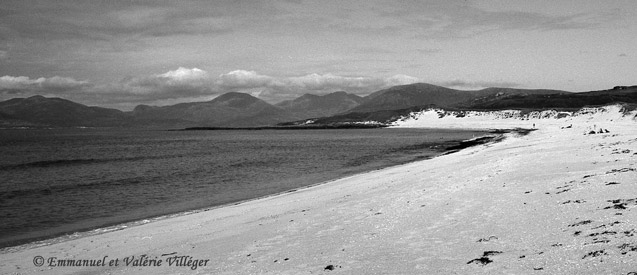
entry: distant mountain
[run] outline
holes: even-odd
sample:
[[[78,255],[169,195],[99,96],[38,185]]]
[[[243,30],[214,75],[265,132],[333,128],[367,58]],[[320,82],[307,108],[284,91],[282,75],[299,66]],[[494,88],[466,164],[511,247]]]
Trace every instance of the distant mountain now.
[[[137,106],[132,113],[135,124],[140,125],[154,126],[187,127],[201,126],[214,127],[251,127],[271,125],[282,122],[300,118],[289,112],[274,106],[262,100],[247,94],[234,92],[230,92],[222,95],[210,101],[206,102],[183,103],[169,106],[157,107],[142,105]]]
[[[0,102],[0,125],[4,127],[16,127],[20,126],[39,127],[75,127],[79,126],[94,127],[114,127],[127,125],[129,116],[123,112],[118,110],[98,107],[91,107],[60,98],[46,98],[42,96],[35,96],[27,98],[16,98],[6,101]]]
[[[340,91],[321,96],[309,94],[306,94],[293,100],[284,101],[275,105],[294,114],[294,115],[303,119],[308,118],[326,117],[345,112],[359,105],[363,102],[363,98],[359,96]]]
[[[377,111],[407,109],[418,106],[428,106],[433,105],[441,107],[449,107],[470,106],[478,102],[489,101],[500,98],[518,95],[547,94],[566,94],[566,91],[552,90],[542,90],[499,88],[490,88],[473,91],[468,91],[452,89],[425,83],[417,83],[413,84],[397,86],[375,92],[364,98],[364,102],[357,107],[350,110],[350,112],[373,112]]]

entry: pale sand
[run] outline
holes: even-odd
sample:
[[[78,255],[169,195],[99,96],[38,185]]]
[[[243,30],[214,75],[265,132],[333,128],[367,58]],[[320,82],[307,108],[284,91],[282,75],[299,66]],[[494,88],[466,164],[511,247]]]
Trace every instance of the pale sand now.
[[[572,124],[562,120],[547,124],[526,136],[511,136],[499,143],[472,147],[450,155],[361,174],[293,192],[202,212],[162,220],[121,230],[50,245],[0,254],[0,274],[255,274],[320,274],[327,273],[350,274],[626,274],[637,271],[637,129],[635,122],[586,121],[565,129],[560,128]],[[198,259],[208,259],[207,264],[194,270],[184,267],[171,267],[164,261],[160,267],[126,267],[121,258],[146,254],[152,259],[166,259],[173,252]],[[34,256],[68,259],[121,259],[117,267],[72,267],[34,267]],[[590,122],[609,130],[607,134],[586,135]]]

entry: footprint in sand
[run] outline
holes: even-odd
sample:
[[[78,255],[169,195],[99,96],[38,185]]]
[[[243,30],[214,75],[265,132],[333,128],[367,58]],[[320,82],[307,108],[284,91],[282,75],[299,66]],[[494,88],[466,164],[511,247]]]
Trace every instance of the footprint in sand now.
[[[494,261],[490,259],[489,256],[492,256],[497,255],[503,253],[502,251],[484,251],[482,257],[471,260],[468,262],[466,263],[468,264],[473,264],[471,263],[480,264],[483,266],[492,262]]]
[[[488,242],[492,240],[497,240],[498,238],[498,237],[491,235],[491,236],[484,238],[479,239],[477,242]]]

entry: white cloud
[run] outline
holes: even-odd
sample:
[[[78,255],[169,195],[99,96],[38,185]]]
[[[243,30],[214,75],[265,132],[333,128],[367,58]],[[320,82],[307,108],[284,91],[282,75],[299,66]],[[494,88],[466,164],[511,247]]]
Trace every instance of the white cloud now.
[[[385,81],[386,85],[391,86],[402,85],[406,85],[416,83],[421,81],[418,78],[406,75],[400,74],[398,74],[393,76],[386,79]]]
[[[115,85],[117,93],[127,93],[139,95],[146,95],[149,97],[155,97],[155,99],[171,99],[183,97],[187,97],[214,94],[211,90],[213,84],[210,79],[206,71],[196,68],[189,69],[180,66],[178,69],[169,71],[165,73],[146,76],[137,77],[126,79]]]
[[[100,84],[91,83],[87,81],[79,81],[72,78],[56,76],[48,78],[43,77],[35,79],[24,76],[6,76],[0,77],[0,101],[17,96],[24,97],[38,94],[49,96],[57,96],[83,103],[113,107],[122,107],[128,109],[137,104],[165,104],[191,101],[195,99],[210,99],[220,94],[228,92],[242,92],[250,94],[272,103],[295,98],[305,93],[309,93],[321,95],[337,91],[344,91],[361,95],[365,95],[387,87],[414,83],[419,81],[417,78],[405,75],[396,75],[389,77],[341,76],[329,73],[320,75],[316,73],[300,76],[277,77],[260,74],[254,71],[242,70],[236,70],[220,75],[216,78],[210,77],[208,73],[201,69],[180,67],[164,73],[128,78],[116,83]]]
[[[291,85],[305,88],[311,90],[320,90],[332,88],[346,89],[349,88],[363,88],[375,84],[378,80],[373,78],[363,77],[354,77],[338,76],[331,74],[326,74],[322,75],[318,74],[311,74],[305,76],[288,78],[286,82]]]
[[[24,76],[0,76],[0,101],[15,97],[26,97],[37,95],[60,97],[86,104],[94,104],[112,107],[122,106],[129,110],[131,105],[153,102],[181,102],[186,99],[199,98],[211,98],[218,94],[218,90],[213,89],[214,85],[205,71],[197,68],[190,69],[181,67],[177,69],[164,73],[123,79],[121,82],[102,84],[96,84],[85,81],[79,81],[72,78],[56,76],[48,78],[31,78]]]
[[[341,76],[330,74],[326,74],[322,75],[318,74],[311,74],[305,76],[288,78],[287,80],[282,80],[282,82],[291,84],[293,86],[310,90],[343,90],[353,92],[370,92],[390,86],[408,84],[418,82],[417,78],[405,75],[397,75],[386,78],[373,77],[353,76]]]
[[[55,76],[50,78],[39,78],[38,80],[42,88],[47,89],[72,89],[81,87],[90,86],[89,81],[79,81],[72,78]]]
[[[502,88],[511,88],[520,86],[520,84],[511,82],[486,81],[469,81],[457,79],[457,80],[442,82],[434,83],[438,85],[450,88],[461,89],[479,89],[495,87]]]
[[[165,78],[175,82],[184,82],[198,80],[206,79],[208,76],[207,72],[197,68],[188,69],[180,66],[177,70],[171,71],[165,72],[167,73],[156,75],[159,77]]]
[[[261,75],[253,71],[240,70],[236,70],[228,73],[219,75],[219,79],[216,83],[222,87],[237,88],[243,89],[259,87],[265,87],[275,85],[274,80],[272,77]]]
[[[278,100],[289,99],[292,97],[299,96],[304,93],[315,93],[322,94],[337,91],[344,91],[353,93],[364,94],[373,92],[377,90],[391,86],[409,84],[419,82],[418,78],[405,75],[397,75],[386,78],[355,76],[340,76],[329,73],[325,74],[319,74],[315,73],[302,76],[286,77],[276,77],[258,74],[256,71],[236,70],[225,74],[221,74],[216,82],[220,88],[251,93],[259,92],[257,94],[269,95],[271,100],[276,101],[277,93],[281,98]]]
[[[34,84],[36,81],[24,76],[20,76],[16,77],[10,76],[6,75],[8,76],[4,76],[0,77],[0,89],[13,89],[23,87],[25,86]]]
[[[66,90],[75,90],[90,84],[86,81],[79,81],[72,78],[55,76],[50,78],[46,78],[42,77],[34,79],[24,76],[20,76],[14,77],[9,75],[0,77],[0,90],[24,90],[37,92],[38,91],[45,91],[48,89],[52,89],[57,91]]]

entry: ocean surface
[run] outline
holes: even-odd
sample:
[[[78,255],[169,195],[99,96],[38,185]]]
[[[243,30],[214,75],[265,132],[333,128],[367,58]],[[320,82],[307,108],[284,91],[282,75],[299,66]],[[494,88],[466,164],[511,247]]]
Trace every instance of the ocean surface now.
[[[115,129],[23,129],[19,130],[0,130],[0,247],[22,244],[31,241],[189,210],[217,206],[290,190],[353,174],[431,157],[453,142],[486,134],[474,131],[415,129],[275,130],[157,131]]]

